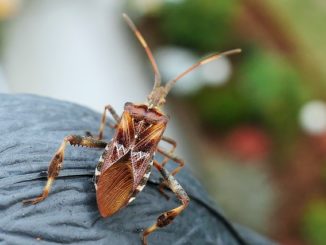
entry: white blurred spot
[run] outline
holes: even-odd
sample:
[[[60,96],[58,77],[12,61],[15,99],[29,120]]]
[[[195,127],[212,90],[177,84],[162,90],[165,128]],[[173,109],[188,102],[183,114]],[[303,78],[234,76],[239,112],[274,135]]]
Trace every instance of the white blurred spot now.
[[[311,101],[305,104],[301,110],[300,113],[300,124],[304,131],[310,134],[320,134],[326,132],[326,103],[322,101],[320,101],[314,100],[316,101]]]
[[[155,56],[164,82],[173,79],[191,66],[199,60],[199,58],[189,50],[184,48],[168,46],[169,47],[161,47],[155,52]],[[178,81],[172,91],[177,93],[184,94],[191,93],[197,90],[202,86],[200,76],[198,70],[194,70]]]
[[[202,80],[208,84],[217,85],[221,85],[227,82],[231,74],[232,70],[232,68],[230,62],[228,58],[223,56],[215,60],[210,62],[204,65],[200,68],[200,71],[202,76]]]

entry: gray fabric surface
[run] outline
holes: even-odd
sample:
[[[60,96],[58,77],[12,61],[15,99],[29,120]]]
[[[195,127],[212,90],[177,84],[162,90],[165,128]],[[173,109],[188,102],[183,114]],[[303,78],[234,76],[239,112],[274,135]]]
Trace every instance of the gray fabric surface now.
[[[64,137],[70,134],[77,134],[84,135],[86,131],[97,132],[101,116],[89,109],[74,104],[31,95],[14,95],[0,94],[0,133],[1,137],[0,148],[0,244],[140,244],[139,233],[141,229],[150,226],[161,212],[177,206],[179,203],[172,193],[168,192],[171,198],[168,202],[157,190],[160,175],[154,169],[148,184],[132,203],[114,216],[103,219],[98,213],[92,176],[97,162],[102,150],[68,147],[65,156],[64,166],[48,198],[37,205],[23,206],[21,201],[40,194],[45,183],[44,173],[47,169],[49,161]],[[189,194],[191,199],[190,206],[170,225],[149,236],[149,244],[242,244],[236,234],[241,235],[247,244],[268,245],[273,243],[248,229],[236,225],[236,233],[223,218],[198,182],[190,175],[188,170],[182,170],[177,178]],[[109,140],[112,130],[107,126],[105,138]]]

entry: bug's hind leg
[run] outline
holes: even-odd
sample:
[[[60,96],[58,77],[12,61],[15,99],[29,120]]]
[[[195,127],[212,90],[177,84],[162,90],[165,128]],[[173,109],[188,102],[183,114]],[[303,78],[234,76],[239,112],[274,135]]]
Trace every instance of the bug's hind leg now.
[[[82,146],[86,147],[95,148],[105,148],[107,144],[106,142],[92,138],[93,137],[84,137],[76,135],[70,135],[66,137],[65,137],[62,143],[57,151],[53,157],[48,168],[48,175],[46,184],[41,195],[38,197],[32,199],[24,200],[23,203],[26,204],[35,204],[44,200],[48,195],[50,191],[52,185],[55,179],[59,174],[59,172],[63,162],[65,149],[68,143],[72,145]]]
[[[161,166],[158,162],[154,161],[154,166],[156,167],[163,177],[167,185],[175,194],[182,204],[179,206],[171,210],[167,211],[163,213],[159,216],[154,224],[146,229],[143,233],[142,238],[143,244],[146,245],[147,243],[147,236],[159,228],[166,226],[172,222],[174,218],[178,216],[188,205],[190,200],[186,192],[173,176],[173,175],[168,172],[165,168]]]

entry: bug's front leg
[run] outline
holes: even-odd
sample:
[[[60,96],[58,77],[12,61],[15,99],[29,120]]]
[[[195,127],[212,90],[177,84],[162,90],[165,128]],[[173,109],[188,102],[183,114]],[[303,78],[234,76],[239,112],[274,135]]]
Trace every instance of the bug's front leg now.
[[[120,120],[120,118],[116,112],[111,105],[106,105],[103,112],[100,126],[99,130],[99,134],[98,139],[101,140],[103,138],[105,126],[106,124],[106,112],[109,111],[116,122],[117,124]],[[115,125],[110,125],[110,127],[114,128],[116,127],[116,123]]]
[[[47,182],[43,190],[42,194],[38,197],[32,199],[24,200],[23,203],[26,204],[35,204],[44,200],[48,195],[50,191],[52,185],[55,179],[59,174],[59,172],[63,162],[65,149],[68,143],[72,145],[83,146],[93,148],[105,148],[107,144],[106,142],[92,138],[93,137],[86,137],[75,135],[70,135],[66,137],[65,137],[62,143],[57,151],[53,157],[48,168],[48,173]]]
[[[143,233],[142,240],[144,245],[147,245],[147,236],[159,228],[166,226],[172,222],[174,218],[178,216],[188,205],[190,200],[186,192],[173,176],[171,173],[170,173],[156,161],[154,161],[154,166],[156,167],[163,177],[167,186],[173,191],[182,204],[179,206],[173,209],[163,213],[159,216],[154,224],[146,229]]]

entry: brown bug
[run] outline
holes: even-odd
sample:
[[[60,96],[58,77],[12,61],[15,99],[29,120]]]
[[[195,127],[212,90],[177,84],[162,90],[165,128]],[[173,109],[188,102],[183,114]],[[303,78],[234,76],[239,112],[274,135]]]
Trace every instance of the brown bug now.
[[[100,158],[95,170],[95,182],[97,202],[99,211],[102,217],[107,217],[114,214],[134,200],[136,196],[145,186],[151,172],[152,164],[160,172],[163,178],[165,186],[170,188],[176,195],[182,204],[175,208],[161,214],[153,225],[144,230],[142,237],[143,244],[147,244],[147,236],[154,231],[171,223],[173,219],[181,213],[189,205],[189,198],[187,194],[174,177],[184,165],[184,161],[173,154],[176,147],[176,143],[173,139],[163,136],[165,130],[169,119],[159,108],[165,103],[165,98],[175,83],[189,72],[202,65],[223,56],[239,53],[241,49],[236,49],[218,54],[212,55],[195,64],[186,70],[174,79],[168,82],[165,86],[161,85],[161,78],[158,68],[151,51],[143,37],[136,27],[126,14],[122,14],[125,20],[134,33],[145,50],[153,68],[155,76],[154,87],[148,97],[148,103],[144,104],[135,104],[127,102],[124,106],[124,112],[120,118],[110,104],[105,107],[99,131],[99,137],[71,135],[66,137],[52,159],[48,169],[48,179],[41,195],[35,198],[22,201],[26,204],[35,204],[44,200],[48,195],[55,179],[58,175],[63,162],[65,149],[68,144],[93,148],[106,148]],[[109,111],[117,123],[113,126],[115,130],[114,136],[110,142],[106,142],[102,140],[106,121],[106,112]],[[170,173],[164,167],[169,158],[179,165]],[[165,151],[157,145],[162,140],[168,143],[172,146],[171,151]],[[160,163],[153,159],[156,152],[164,156],[164,160]]]

